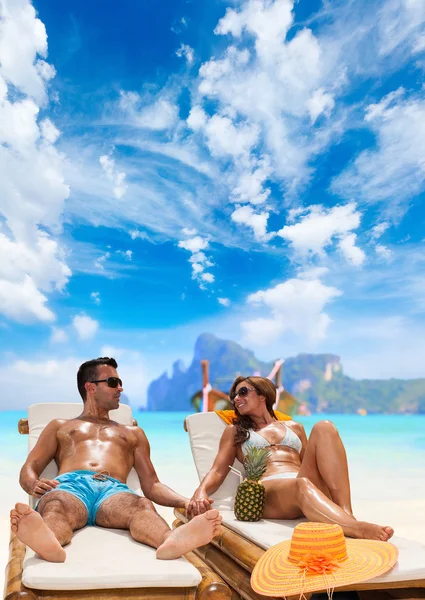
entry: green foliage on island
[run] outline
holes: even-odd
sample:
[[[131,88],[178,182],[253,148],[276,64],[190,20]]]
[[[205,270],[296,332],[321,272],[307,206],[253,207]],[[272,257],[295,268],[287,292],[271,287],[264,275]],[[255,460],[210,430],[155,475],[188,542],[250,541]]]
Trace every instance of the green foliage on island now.
[[[402,380],[398,379],[380,380],[357,380],[344,375],[339,355],[330,354],[305,354],[285,359],[282,374],[282,381],[285,388],[314,413],[354,413],[363,408],[370,414],[397,413],[425,413],[425,379]],[[267,377],[273,366],[273,362],[263,362],[258,360],[252,351],[243,348],[237,343],[220,339],[211,334],[202,334],[196,341],[194,355],[191,365],[186,370],[180,361],[174,362],[172,375],[170,379],[166,373],[151,383],[148,389],[148,410],[192,410],[190,399],[202,386],[201,360],[209,360],[210,383],[215,388],[227,393],[235,377],[240,374],[248,376],[258,372]]]

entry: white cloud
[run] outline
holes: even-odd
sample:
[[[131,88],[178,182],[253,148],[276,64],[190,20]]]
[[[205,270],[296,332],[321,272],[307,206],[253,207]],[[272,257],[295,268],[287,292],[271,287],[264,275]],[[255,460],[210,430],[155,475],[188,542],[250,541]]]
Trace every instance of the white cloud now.
[[[348,168],[332,182],[332,190],[345,197],[356,197],[369,202],[389,202],[384,212],[392,216],[399,216],[401,203],[405,202],[425,189],[425,100],[419,97],[404,98],[404,90],[400,89],[383,98],[380,103],[368,106],[366,113],[365,120],[375,133],[377,138],[376,148],[364,150]]]
[[[126,172],[118,170],[115,164],[115,160],[109,155],[103,155],[99,157],[99,161],[108,179],[113,185],[113,193],[116,198],[121,199],[125,194],[127,190],[126,177]]]
[[[132,259],[133,251],[131,250],[121,251],[123,250],[117,250],[116,253],[122,256],[127,260],[131,261]]]
[[[0,280],[0,312],[10,319],[24,323],[28,323],[37,320],[48,322],[52,322],[55,318],[54,313],[46,307],[47,299],[37,288],[30,276],[24,275],[22,281],[17,282],[13,282],[5,280]]]
[[[50,339],[52,343],[64,343],[68,341],[68,336],[65,330],[60,328],[54,327],[53,326],[52,331],[51,337]]]
[[[371,237],[374,241],[380,238],[386,230],[390,227],[390,223],[388,221],[384,221],[384,222],[379,223],[375,226],[372,229],[371,233]]]
[[[90,297],[95,304],[98,305],[101,303],[100,292],[96,292],[95,291],[91,292]]]
[[[254,233],[255,239],[261,242],[269,239],[267,232],[267,224],[269,213],[267,212],[256,213],[252,207],[247,205],[236,208],[230,217],[235,223],[244,225],[251,228]]]
[[[381,56],[384,56],[410,53],[414,54],[420,52],[422,48],[422,40],[425,33],[425,7],[422,0],[389,0],[383,4],[378,13],[377,18],[379,37],[379,52]]]
[[[331,319],[324,311],[325,306],[335,298],[341,295],[341,291],[334,287],[325,285],[318,279],[312,279],[294,278],[267,290],[261,290],[248,296],[247,303],[266,308],[270,314],[266,316],[242,322],[243,339],[247,343],[265,346],[276,341],[287,331],[292,332],[300,336],[305,340],[318,341],[324,338]]]
[[[316,255],[323,255],[325,250],[335,239],[339,240],[340,248],[347,259],[356,264],[363,253],[360,249],[354,246],[355,239],[350,232],[359,227],[361,215],[353,202],[345,205],[327,209],[320,205],[313,205],[307,208],[302,216],[300,212],[291,214],[292,218],[300,217],[299,222],[293,225],[286,225],[276,234],[291,243],[295,251],[301,256]],[[355,257],[353,262],[354,253]]]
[[[67,283],[71,274],[70,270],[63,261],[63,254],[57,243],[44,232],[38,232],[34,238],[27,243],[23,241],[13,241],[0,232],[0,256],[4,257],[0,264],[0,279],[16,282],[22,281],[23,274],[29,275],[37,286],[42,290],[47,292],[54,289],[62,291]]]
[[[287,42],[286,35],[293,22],[293,2],[289,0],[249,0],[243,4],[241,10],[228,9],[214,32],[233,36],[221,58],[208,60],[200,69],[199,95],[218,102],[216,113],[210,117],[203,110],[200,99],[196,98],[188,123],[195,131],[203,131],[207,138],[207,145],[213,154],[232,156],[237,170],[242,169],[241,158],[246,163],[249,154],[261,143],[263,155],[268,157],[275,177],[282,180],[292,192],[310,177],[309,159],[327,144],[331,135],[331,127],[326,134],[305,126],[305,117],[314,122],[320,114],[329,115],[335,104],[334,92],[340,85],[338,78],[343,66],[339,68],[334,46],[325,40],[326,48],[322,47],[320,42],[309,29],[303,29]],[[247,38],[241,34],[245,31],[252,36],[255,48],[253,52],[247,48]],[[243,126],[248,135],[243,135],[244,143],[238,144],[237,130]],[[232,154],[222,143],[222,137],[228,138],[228,146],[235,149]]]
[[[81,340],[87,340],[92,339],[95,335],[99,327],[99,323],[95,320],[86,315],[82,314],[74,317],[72,323],[78,335]]]
[[[183,227],[182,232],[183,235],[191,237],[196,235],[197,234],[197,230],[193,228],[184,228]]]
[[[321,88],[314,91],[313,95],[308,99],[306,103],[310,116],[310,117],[313,124],[321,114],[329,115],[335,105],[334,101],[333,96],[327,93]]]
[[[120,91],[120,106],[130,124],[137,127],[154,130],[164,130],[172,127],[178,122],[178,107],[166,98],[159,97],[153,102],[149,104],[150,98],[144,98],[134,92],[130,92]]]
[[[105,265],[107,260],[111,257],[111,253],[110,252],[106,252],[97,258],[94,262],[94,266],[101,271],[105,271]]]
[[[212,155],[218,157],[232,157],[236,159],[246,159],[259,140],[260,129],[254,124],[244,123],[235,123],[228,116],[216,114],[209,118],[200,110],[196,109],[191,111],[187,121],[189,126],[196,131],[202,131],[206,138],[206,143]]]
[[[376,244],[375,246],[375,250],[378,255],[382,258],[388,260],[392,257],[393,253],[389,248],[381,244]]]
[[[213,283],[215,278],[213,274],[204,271],[205,269],[213,266],[213,263],[202,250],[204,250],[209,246],[209,241],[199,236],[195,236],[195,237],[180,241],[177,246],[184,249],[191,253],[189,260],[192,266],[192,279],[197,280],[201,289],[206,289],[204,283]]]
[[[208,118],[204,110],[199,106],[194,105],[191,109],[187,121],[188,126],[194,131],[199,131],[204,127],[206,123]]]
[[[356,266],[362,265],[366,257],[364,251],[355,245],[357,234],[351,233],[342,238],[339,242],[339,247],[346,260]]]
[[[206,282],[209,283],[213,283],[215,279],[213,274],[209,273],[202,273],[201,275],[201,279]]]
[[[218,302],[222,305],[226,307],[228,307],[230,304],[230,300],[227,298],[219,298],[221,297],[217,298]]]
[[[188,64],[190,65],[193,63],[194,57],[194,50],[190,46],[185,44],[181,44],[181,45],[177,51],[176,50],[176,55],[179,57],[185,57]]]
[[[277,0],[273,2],[250,0],[243,5],[242,9],[238,12],[232,9],[227,9],[226,13],[217,26],[215,32],[223,35],[231,33],[235,38],[240,38],[244,30],[255,36],[256,50],[260,57],[268,60],[276,54],[278,55],[287,33],[293,21],[292,9],[293,7],[293,2],[286,0]]]
[[[34,99],[39,106],[46,102],[46,84],[55,74],[54,69],[43,60],[47,55],[47,36],[44,24],[37,18],[34,7],[27,0],[16,0],[10,1],[2,0],[2,17],[0,41],[0,53],[1,73],[5,80],[26,95]]]
[[[46,292],[63,290],[72,273],[65,263],[65,253],[55,238],[61,231],[61,215],[64,203],[69,194],[69,187],[64,183],[63,172],[64,157],[54,146],[60,133],[48,117],[38,122],[40,109],[47,106],[47,83],[55,74],[54,69],[43,60],[47,55],[47,35],[43,24],[37,17],[33,7],[27,0],[3,1],[0,25],[0,214],[7,226],[0,233],[0,286],[1,292],[0,311],[9,318],[23,322],[38,320],[47,322],[54,320],[54,314],[47,306]]]
[[[195,236],[195,237],[185,240],[179,242],[178,247],[182,248],[191,252],[196,253],[207,248],[208,246],[208,240],[204,239],[200,236]]]
[[[269,161],[270,160],[264,159],[258,162],[253,168],[252,170],[246,170],[239,175],[237,179],[237,184],[232,191],[231,196],[233,201],[240,203],[249,202],[254,205],[258,205],[264,203],[270,195],[270,188],[263,189],[263,185],[272,172]]]
[[[128,232],[132,240],[139,239],[149,239],[149,236],[144,232],[142,232],[138,230],[132,230]]]
[[[376,254],[381,258],[388,260],[392,257],[393,253],[388,247],[380,243],[376,243],[382,236],[387,230],[391,225],[389,221],[384,221],[379,223],[373,227],[370,233],[370,237],[375,249]]]
[[[60,136],[60,132],[50,120],[47,118],[40,122],[40,129],[42,137],[49,143],[53,144],[57,141]]]

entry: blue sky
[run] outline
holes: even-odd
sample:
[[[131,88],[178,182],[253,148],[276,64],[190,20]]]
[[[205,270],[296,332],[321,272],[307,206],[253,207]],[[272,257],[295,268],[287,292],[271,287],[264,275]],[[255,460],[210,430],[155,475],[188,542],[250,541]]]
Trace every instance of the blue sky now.
[[[43,0],[0,0],[0,319],[0,368],[5,386],[0,408],[20,407],[41,399],[76,400],[75,372],[81,361],[102,354],[116,355],[128,395],[135,406],[144,405],[148,383],[180,358],[189,363],[197,336],[205,330],[241,343],[268,361],[305,351],[340,353],[346,373],[356,378],[424,377],[425,244],[423,231],[425,175],[425,6],[422,0],[333,1],[289,0],[169,1],[82,2],[60,5]]]

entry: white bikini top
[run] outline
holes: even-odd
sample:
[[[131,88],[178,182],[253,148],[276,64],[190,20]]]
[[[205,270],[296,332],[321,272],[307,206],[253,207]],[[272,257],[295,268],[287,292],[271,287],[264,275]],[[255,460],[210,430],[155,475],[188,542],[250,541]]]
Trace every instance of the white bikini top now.
[[[260,448],[270,446],[276,446],[280,445],[285,446],[291,448],[295,450],[300,454],[302,449],[302,443],[298,435],[286,425],[286,431],[285,436],[279,444],[272,444],[256,431],[250,429],[250,437],[242,444],[241,448],[244,455],[246,455],[250,446],[254,446]]]

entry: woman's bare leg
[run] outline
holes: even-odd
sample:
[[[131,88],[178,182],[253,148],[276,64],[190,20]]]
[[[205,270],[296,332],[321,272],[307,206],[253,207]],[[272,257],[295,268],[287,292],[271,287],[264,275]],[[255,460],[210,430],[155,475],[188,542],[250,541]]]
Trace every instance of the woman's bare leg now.
[[[346,452],[336,427],[329,421],[321,421],[314,426],[311,432],[301,467],[298,476],[307,478],[336,504],[353,517],[349,476]]]
[[[266,507],[264,513],[264,518],[279,519],[293,519],[304,515],[312,522],[333,523],[341,526],[345,535],[349,537],[387,541],[394,533],[391,527],[385,527],[365,522],[358,521],[326,496],[309,479],[297,477],[296,479],[284,480],[270,480],[263,482],[266,489]]]

